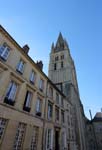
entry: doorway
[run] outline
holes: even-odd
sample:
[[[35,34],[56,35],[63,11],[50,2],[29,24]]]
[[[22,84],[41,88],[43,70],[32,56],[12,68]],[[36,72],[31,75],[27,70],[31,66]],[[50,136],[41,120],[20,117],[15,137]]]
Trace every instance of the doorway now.
[[[59,130],[55,130],[55,150],[59,150]]]

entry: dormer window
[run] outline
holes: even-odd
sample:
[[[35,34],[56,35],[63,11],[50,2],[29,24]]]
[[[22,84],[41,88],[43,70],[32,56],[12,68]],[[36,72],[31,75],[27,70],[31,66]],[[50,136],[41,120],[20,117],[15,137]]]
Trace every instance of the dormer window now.
[[[10,48],[8,47],[6,43],[5,43],[1,46],[0,47],[0,57],[6,61],[8,57],[10,52]]]

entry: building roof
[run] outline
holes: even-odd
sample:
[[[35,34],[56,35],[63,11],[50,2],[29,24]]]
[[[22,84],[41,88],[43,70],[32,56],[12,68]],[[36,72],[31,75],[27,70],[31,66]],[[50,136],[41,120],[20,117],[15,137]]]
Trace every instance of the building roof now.
[[[93,121],[97,122],[98,121],[102,121],[102,112],[97,112],[93,119]]]

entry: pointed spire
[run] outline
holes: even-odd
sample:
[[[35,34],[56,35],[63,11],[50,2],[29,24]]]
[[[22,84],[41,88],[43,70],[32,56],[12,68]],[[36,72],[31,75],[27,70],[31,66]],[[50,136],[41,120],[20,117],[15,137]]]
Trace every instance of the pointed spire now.
[[[54,43],[52,43],[51,52],[55,52],[64,50],[68,49],[69,51],[69,47],[66,40],[64,39],[61,32],[60,31],[56,44],[54,46]]]
[[[57,43],[61,43],[65,41],[64,40],[61,32],[60,31],[57,41]]]

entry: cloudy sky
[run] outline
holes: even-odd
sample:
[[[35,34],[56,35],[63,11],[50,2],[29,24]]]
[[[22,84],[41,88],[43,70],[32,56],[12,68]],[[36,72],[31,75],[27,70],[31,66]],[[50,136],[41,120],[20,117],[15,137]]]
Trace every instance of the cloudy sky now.
[[[48,67],[50,48],[52,42],[56,42],[59,32],[62,32],[63,37],[66,39],[70,48],[71,54],[75,62],[76,69],[80,94],[81,99],[84,106],[85,113],[89,118],[89,109],[91,109],[93,117],[96,112],[101,110],[102,106],[102,0],[0,0],[0,23],[13,37],[18,43],[22,46],[27,43],[29,45],[30,49],[29,55],[36,61],[39,60],[43,60],[44,66],[44,71],[47,75],[48,71]]]

